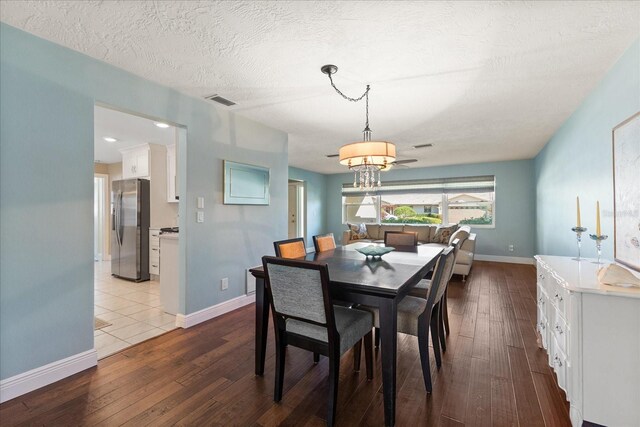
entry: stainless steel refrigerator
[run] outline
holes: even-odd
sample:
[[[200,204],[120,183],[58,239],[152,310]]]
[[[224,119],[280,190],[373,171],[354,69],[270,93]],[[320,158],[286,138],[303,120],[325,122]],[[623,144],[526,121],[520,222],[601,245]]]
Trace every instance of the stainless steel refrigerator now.
[[[136,281],[145,281],[150,279],[149,272],[149,235],[150,213],[150,181],[143,179],[126,179],[112,182],[112,204],[113,208],[111,234],[111,271],[113,276]]]

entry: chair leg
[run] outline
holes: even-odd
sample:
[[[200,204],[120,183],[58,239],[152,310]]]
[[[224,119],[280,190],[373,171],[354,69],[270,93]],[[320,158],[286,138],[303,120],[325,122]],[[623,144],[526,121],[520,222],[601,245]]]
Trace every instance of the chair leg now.
[[[445,291],[443,298],[443,314],[444,326],[446,333],[447,336],[450,335],[450,331],[448,315],[448,287]]]
[[[373,355],[372,357],[373,352],[372,343],[373,339],[371,331],[364,337],[365,358],[367,379],[372,381],[373,377]]]
[[[375,347],[376,349],[379,348],[380,344],[380,329],[376,327],[375,330]]]
[[[432,393],[432,385],[430,368],[429,357],[428,335],[429,331],[429,327],[425,313],[418,318],[418,336],[420,360],[423,374],[423,379],[427,393]]]
[[[462,277],[462,281],[465,282],[466,282],[466,275],[463,274]]]
[[[437,305],[439,305],[438,316],[438,323],[439,327],[438,336],[440,342],[441,348],[443,353],[446,352],[446,338],[443,325],[444,323],[443,316],[442,303],[442,299],[441,302]]]
[[[354,369],[355,373],[360,371],[361,355],[362,340],[359,340],[354,346],[353,348],[354,352]]]
[[[340,357],[339,348],[333,354],[329,356],[329,398],[327,418],[327,426],[332,427],[335,423],[335,418],[337,410],[338,387],[339,379]]]
[[[278,342],[276,344],[276,359],[275,380],[274,401],[279,403],[282,398],[284,377],[285,363],[286,348],[286,344]]]
[[[320,355],[319,353],[313,353],[313,361],[314,365],[319,363]]]
[[[431,315],[430,323],[432,342],[434,350],[434,354],[436,361],[437,368],[440,369],[442,363],[441,358],[440,348],[439,331],[439,312],[438,314],[439,306],[438,302],[433,308]]]

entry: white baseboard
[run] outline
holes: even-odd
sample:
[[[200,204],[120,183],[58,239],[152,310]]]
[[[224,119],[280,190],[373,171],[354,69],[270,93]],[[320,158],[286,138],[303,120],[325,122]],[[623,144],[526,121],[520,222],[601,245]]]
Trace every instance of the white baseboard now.
[[[187,315],[181,314],[176,314],[176,327],[188,328],[209,320],[232,311],[244,306],[255,302],[255,294],[250,295],[243,295],[210,307],[198,311]]]
[[[97,365],[97,351],[93,349],[51,363],[31,370],[0,381],[0,404],[37,389],[53,383],[89,368]]]
[[[502,262],[506,263],[527,264],[535,265],[535,261],[534,258],[525,257],[521,257],[501,256],[489,255],[475,254],[474,260],[483,261]]]

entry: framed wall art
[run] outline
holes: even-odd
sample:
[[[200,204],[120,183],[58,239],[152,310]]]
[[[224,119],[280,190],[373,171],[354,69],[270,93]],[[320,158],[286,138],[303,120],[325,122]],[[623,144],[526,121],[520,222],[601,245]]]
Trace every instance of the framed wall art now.
[[[248,205],[269,205],[270,201],[269,184],[270,186],[270,170],[264,167],[233,162],[224,160],[224,193],[223,204]]]
[[[634,269],[640,271],[640,111],[613,128],[613,175],[614,197],[614,256],[616,261]]]

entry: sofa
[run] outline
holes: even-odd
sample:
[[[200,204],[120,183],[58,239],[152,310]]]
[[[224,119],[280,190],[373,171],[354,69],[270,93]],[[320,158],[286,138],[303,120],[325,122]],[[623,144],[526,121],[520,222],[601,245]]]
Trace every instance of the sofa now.
[[[416,232],[418,237],[418,244],[438,246],[444,247],[451,243],[454,239],[458,238],[462,239],[460,248],[454,269],[454,274],[461,274],[464,282],[471,269],[473,263],[476,241],[476,234],[471,232],[471,228],[468,226],[457,227],[457,229],[449,238],[447,243],[434,243],[439,226],[433,225],[391,224],[360,224],[360,237],[350,229],[343,232],[342,243],[344,245],[357,242],[368,242],[383,243],[385,231]],[[366,231],[361,228],[364,227]]]

